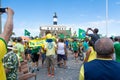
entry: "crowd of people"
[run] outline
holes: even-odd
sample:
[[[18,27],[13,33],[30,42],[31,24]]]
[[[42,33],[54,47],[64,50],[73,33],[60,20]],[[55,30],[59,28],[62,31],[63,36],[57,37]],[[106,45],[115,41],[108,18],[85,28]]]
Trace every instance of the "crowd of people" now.
[[[68,52],[68,50],[72,51],[75,62],[78,62],[79,58],[80,57],[84,58],[81,60],[83,63],[80,69],[80,73],[79,80],[120,80],[119,71],[120,73],[120,39],[119,37],[111,38],[113,37],[109,38],[105,37],[106,38],[100,38],[98,34],[99,31],[96,27],[94,30],[90,28],[87,29],[86,33],[86,37],[81,41],[80,39],[74,38],[70,40],[64,39],[63,38],[53,39],[53,37],[50,31],[48,31],[46,32],[45,41],[42,45],[38,46],[30,47],[29,45],[29,41],[23,41],[21,37],[13,38],[10,41],[12,32],[13,28],[13,18],[14,12],[11,8],[7,8],[6,11],[7,15],[7,19],[5,24],[3,33],[0,34],[0,76],[1,80],[18,80],[19,75],[17,74],[22,71],[21,64],[25,62],[29,63],[32,62],[32,66],[31,73],[34,73],[36,69],[38,72],[39,70],[39,61],[41,61],[42,65],[40,65],[44,68],[45,65],[47,68],[47,73],[48,77],[54,77],[55,75],[55,65],[56,65],[65,69],[67,68]],[[92,34],[88,34],[89,30],[90,30],[94,33]]]

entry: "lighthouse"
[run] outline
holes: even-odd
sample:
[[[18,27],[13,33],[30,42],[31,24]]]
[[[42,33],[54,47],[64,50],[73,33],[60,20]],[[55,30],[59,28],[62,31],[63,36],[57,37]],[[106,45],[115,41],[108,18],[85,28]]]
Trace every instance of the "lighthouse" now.
[[[44,37],[46,34],[47,31],[50,31],[50,32],[53,36],[58,37],[58,38],[61,37],[61,35],[60,34],[64,34],[65,37],[66,39],[67,37],[71,37],[72,33],[71,33],[71,28],[69,29],[67,28],[67,26],[64,25],[58,25],[58,22],[57,19],[58,19],[58,15],[56,14],[56,12],[53,13],[52,18],[53,20],[52,22],[53,24],[52,25],[43,25],[43,26],[40,26],[40,35],[41,35],[41,37]],[[63,37],[63,36],[62,36]]]
[[[56,11],[53,16],[53,25],[57,25],[57,18]]]

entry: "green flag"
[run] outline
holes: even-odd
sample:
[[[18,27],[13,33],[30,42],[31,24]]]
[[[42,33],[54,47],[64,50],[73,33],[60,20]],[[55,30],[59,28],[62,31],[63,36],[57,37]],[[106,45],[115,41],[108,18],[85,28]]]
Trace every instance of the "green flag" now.
[[[64,34],[62,32],[60,35],[59,33],[59,38],[64,39]]]
[[[24,33],[25,36],[30,36],[31,33],[27,30],[25,28]]]
[[[69,38],[70,38],[71,34],[71,30],[66,30],[66,34],[68,34],[64,37]]]
[[[86,34],[86,33],[83,29],[79,29],[78,33],[79,37],[78,35],[79,39],[81,39],[85,38]]]
[[[66,30],[67,35],[71,35],[71,30]]]

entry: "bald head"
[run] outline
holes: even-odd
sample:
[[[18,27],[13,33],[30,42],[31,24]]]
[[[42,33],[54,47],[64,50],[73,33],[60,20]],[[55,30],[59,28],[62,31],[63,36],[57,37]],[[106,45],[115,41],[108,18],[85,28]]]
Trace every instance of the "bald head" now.
[[[112,40],[108,38],[102,38],[98,40],[97,40],[95,44],[95,49],[97,53],[97,55],[100,55],[106,57],[114,53],[114,48]]]

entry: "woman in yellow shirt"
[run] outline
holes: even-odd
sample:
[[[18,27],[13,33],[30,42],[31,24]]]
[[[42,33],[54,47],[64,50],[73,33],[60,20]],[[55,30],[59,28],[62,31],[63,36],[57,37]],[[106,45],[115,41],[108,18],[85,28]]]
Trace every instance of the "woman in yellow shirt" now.
[[[92,60],[96,59],[96,50],[95,52],[93,44],[90,40],[89,43],[89,48],[86,53],[86,58],[85,56],[84,62],[88,62]]]

